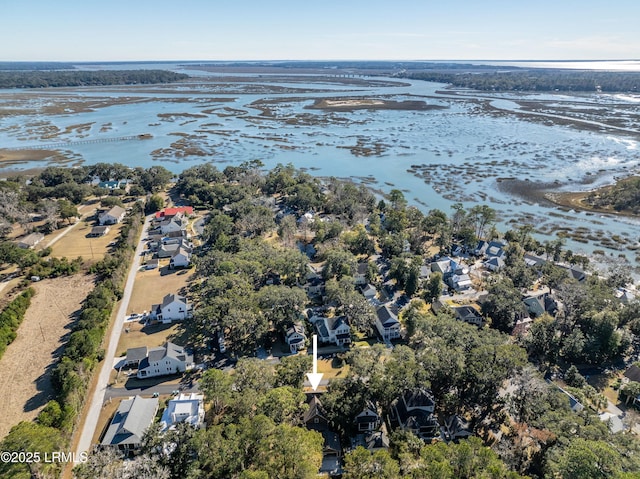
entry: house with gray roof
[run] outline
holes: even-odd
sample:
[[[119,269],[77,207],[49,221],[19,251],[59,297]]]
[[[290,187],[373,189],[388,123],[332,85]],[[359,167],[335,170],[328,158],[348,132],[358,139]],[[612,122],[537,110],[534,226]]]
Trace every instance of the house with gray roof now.
[[[29,249],[33,248],[45,238],[44,234],[35,232],[21,238],[17,243],[17,247],[24,249]]]
[[[127,349],[124,365],[124,367],[138,367],[141,361],[147,357],[148,352],[148,348],[145,346],[141,347],[131,348]]]
[[[305,348],[306,344],[307,337],[305,333],[305,328],[301,322],[297,322],[290,327],[286,329],[285,334],[285,340],[289,346],[291,353],[295,353]]]
[[[435,407],[435,402],[431,391],[424,388],[414,388],[405,392],[391,403],[389,414],[389,423],[394,427],[410,431],[420,438],[428,442],[440,438],[440,426],[434,413]]]
[[[121,222],[125,215],[126,211],[125,209],[121,207],[116,205],[107,211],[100,213],[98,217],[99,226],[116,224]]]
[[[175,294],[167,294],[163,299],[162,304],[154,304],[151,306],[150,315],[151,319],[159,321],[165,324],[171,323],[173,321],[180,321],[192,316],[193,310],[192,304],[189,303],[186,297]]]
[[[386,305],[377,309],[375,325],[378,332],[385,342],[389,342],[390,340],[400,338],[400,333],[401,325],[395,313]]]
[[[186,352],[184,348],[168,341],[164,346],[150,349],[146,357],[140,363],[138,368],[137,377],[141,379],[173,374],[182,373],[194,367],[193,355]]]
[[[310,320],[316,330],[319,340],[323,343],[333,343],[339,346],[349,345],[351,342],[351,333],[347,318],[345,316],[333,317],[330,318],[314,316]]]
[[[158,398],[144,398],[140,396],[136,396],[122,400],[117,410],[108,427],[100,445],[104,448],[109,447],[116,447],[125,453],[130,454],[140,448],[143,435],[152,423],[158,408]]]

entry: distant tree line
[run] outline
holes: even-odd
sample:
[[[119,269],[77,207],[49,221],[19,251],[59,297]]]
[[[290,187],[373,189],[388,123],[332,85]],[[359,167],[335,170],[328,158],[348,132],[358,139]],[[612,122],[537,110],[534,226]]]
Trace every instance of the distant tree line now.
[[[495,72],[454,73],[435,70],[423,71],[408,71],[397,76],[404,78],[416,79],[449,84],[453,86],[485,91],[540,91],[601,92],[636,92],[640,87],[640,73],[634,72],[617,72],[535,69],[537,70],[517,70],[506,72]]]
[[[36,88],[117,85],[146,84],[169,83],[188,79],[188,75],[163,70],[91,71],[79,71],[41,70],[35,71],[18,70],[14,71],[0,71],[0,88]]]
[[[14,71],[23,71],[46,70],[72,70],[76,68],[74,65],[68,63],[54,62],[0,62],[0,71],[5,71],[9,70]]]

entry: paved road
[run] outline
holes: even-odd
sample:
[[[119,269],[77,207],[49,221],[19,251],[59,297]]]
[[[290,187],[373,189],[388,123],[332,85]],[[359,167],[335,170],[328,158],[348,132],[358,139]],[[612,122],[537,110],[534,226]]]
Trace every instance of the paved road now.
[[[148,396],[152,395],[156,392],[161,395],[170,394],[174,391],[178,390],[182,393],[186,393],[199,392],[198,384],[194,382],[192,387],[184,387],[183,385],[173,384],[163,384],[139,388],[133,388],[129,389],[125,388],[113,388],[111,387],[107,388],[104,399],[106,402],[112,398],[130,397],[128,396],[141,395]]]
[[[86,411],[85,421],[78,442],[76,450],[76,457],[79,457],[80,453],[91,450],[91,442],[104,401],[110,375],[116,352],[116,348],[121,334],[133,288],[135,278],[139,265],[141,254],[145,246],[144,239],[152,217],[152,215],[146,217],[139,243],[137,247],[125,286],[123,295],[112,332],[98,378],[97,384],[93,395],[90,399],[90,403]]]

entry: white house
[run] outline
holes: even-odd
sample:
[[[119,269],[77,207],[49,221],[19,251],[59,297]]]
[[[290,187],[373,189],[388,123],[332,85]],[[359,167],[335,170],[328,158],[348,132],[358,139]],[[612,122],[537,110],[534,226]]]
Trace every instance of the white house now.
[[[327,318],[315,316],[310,319],[318,334],[318,339],[324,343],[333,343],[339,346],[347,345],[351,343],[350,327],[345,316]]]
[[[380,335],[386,343],[393,339],[400,338],[400,331],[401,325],[396,316],[386,305],[376,310],[376,320],[375,325]]]
[[[189,267],[191,260],[191,253],[188,248],[181,246],[172,254],[170,261],[169,267],[170,269],[177,268],[182,268]]]
[[[140,379],[182,373],[189,369],[193,369],[193,355],[187,353],[184,348],[168,341],[163,347],[154,348],[149,350],[146,358],[141,361],[138,368],[137,377]]]
[[[196,393],[189,393],[187,394],[181,394],[176,398],[169,401],[167,406],[163,413],[160,421],[161,427],[161,432],[164,432],[175,429],[178,423],[187,423],[196,428],[200,428],[204,427],[204,419],[205,415],[204,406],[204,395]]]
[[[120,223],[124,217],[126,213],[125,209],[119,206],[114,206],[109,210],[98,215],[98,219],[100,226]]]
[[[290,353],[295,353],[305,348],[306,339],[307,339],[303,325],[300,323],[296,323],[291,327],[286,330],[285,335],[285,339],[290,348]]]
[[[183,320],[191,316],[192,312],[192,305],[188,303],[187,299],[183,296],[175,294],[168,294],[163,299],[162,304],[155,304],[151,306],[150,314],[151,318],[166,324],[176,320]]]
[[[355,422],[357,426],[357,430],[359,433],[376,431],[381,425],[381,420],[380,416],[377,411],[377,409],[371,401],[367,401],[364,408],[355,418]]]
[[[186,229],[187,224],[187,220],[180,213],[170,218],[162,221],[159,224],[162,235],[168,235],[169,233],[176,232]]]

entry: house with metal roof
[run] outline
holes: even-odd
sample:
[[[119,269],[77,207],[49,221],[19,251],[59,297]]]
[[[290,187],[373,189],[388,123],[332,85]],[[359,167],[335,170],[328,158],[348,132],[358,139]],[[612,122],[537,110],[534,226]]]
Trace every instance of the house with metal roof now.
[[[101,447],[117,447],[119,450],[129,454],[140,448],[143,435],[152,423],[158,408],[158,398],[144,398],[140,396],[136,396],[122,400],[104,435],[101,443]]]

